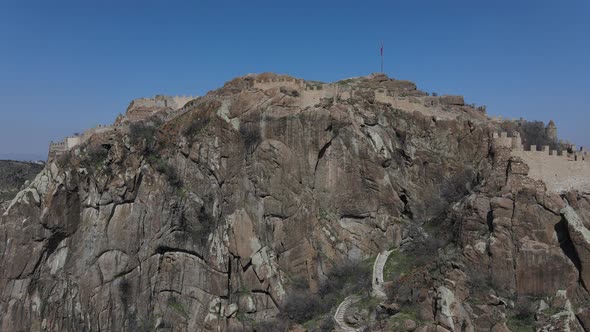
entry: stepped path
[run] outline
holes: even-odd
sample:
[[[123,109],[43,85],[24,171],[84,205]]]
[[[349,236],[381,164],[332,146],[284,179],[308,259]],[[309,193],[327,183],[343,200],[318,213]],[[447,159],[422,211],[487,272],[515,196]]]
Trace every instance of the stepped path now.
[[[373,266],[372,279],[372,296],[385,299],[386,295],[383,288],[384,277],[383,272],[385,264],[389,256],[394,250],[388,250],[378,254]],[[350,306],[361,299],[361,297],[357,295],[350,295],[344,299],[344,300],[338,307],[334,316],[334,321],[336,322],[339,331],[348,332],[354,332],[361,330],[350,326],[345,322],[344,317],[347,310]]]
[[[388,258],[393,251],[394,250],[390,250],[379,253],[376,259],[373,267],[372,288],[372,295],[379,298],[385,298],[386,296],[383,286],[384,279],[383,270]]]
[[[360,300],[360,296],[356,295],[351,295],[346,297],[342,303],[338,307],[334,316],[334,319],[339,328],[338,331],[349,332],[356,332],[360,330],[352,327],[351,327],[345,322],[344,317],[347,309],[354,303]]]

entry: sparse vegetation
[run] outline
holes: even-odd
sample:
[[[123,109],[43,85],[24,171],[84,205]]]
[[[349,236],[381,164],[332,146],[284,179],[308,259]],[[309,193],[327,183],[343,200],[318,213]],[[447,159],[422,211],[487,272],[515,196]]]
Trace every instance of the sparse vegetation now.
[[[160,162],[156,164],[156,170],[161,173],[165,175],[169,182],[172,186],[179,187],[181,184],[181,180],[177,172],[176,168],[169,163],[165,161],[160,161]]]
[[[299,97],[299,95],[300,95],[298,91],[294,89],[290,89],[285,87],[281,87],[280,90],[280,92],[289,96],[294,97]]]
[[[319,291],[315,294],[310,291],[304,283],[296,282],[292,285],[294,289],[290,293],[281,312],[282,317],[300,324],[318,318],[327,313],[340,302],[349,294],[368,294],[371,287],[371,262],[352,262],[348,261],[334,267],[328,274],[320,286]]]
[[[187,312],[183,305],[174,297],[170,297],[168,300],[168,306],[175,310],[178,313],[185,318],[187,318],[189,317]]]
[[[482,268],[477,267],[469,270],[468,274],[470,281],[471,288],[475,291],[475,294],[480,293],[486,293],[489,289],[493,288],[492,280],[491,276],[486,267]]]
[[[398,251],[393,251],[390,255],[385,265],[384,270],[384,281],[390,281],[394,280],[399,277],[404,275],[416,266],[414,261],[408,254],[402,253]]]
[[[515,314],[509,317],[507,321],[507,324],[511,331],[520,332],[530,332],[534,331],[535,319],[534,315],[535,315],[531,301],[528,297],[519,298],[516,302]]]
[[[153,166],[156,171],[164,175],[172,186],[179,189],[182,185],[182,181],[177,171],[176,167],[169,162],[155,155],[149,155],[148,159],[149,163]]]
[[[215,219],[209,214],[203,205],[199,210],[197,218],[198,218],[197,223],[192,222],[185,220],[186,225],[186,229],[191,235],[193,239],[199,243],[204,244],[208,240],[209,234],[216,228]]]
[[[425,234],[420,227],[414,225],[409,228],[409,237],[414,238],[414,242],[402,252],[393,252],[386,263],[384,269],[384,280],[394,282],[384,289],[388,298],[392,301],[397,302],[405,306],[411,305],[414,300],[413,296],[412,287],[405,284],[405,281],[412,280],[406,277],[413,273],[419,273],[429,271],[426,273],[434,274],[438,273],[440,266],[446,264],[449,260],[453,259],[451,254],[446,251],[449,239],[441,234],[440,229],[430,226],[429,234]]]
[[[61,168],[63,168],[71,164],[72,158],[72,153],[71,151],[67,151],[55,158],[57,165]]]
[[[416,322],[421,322],[422,320],[418,317],[417,313],[417,309],[413,306],[403,306],[400,312],[390,317],[388,323],[389,328],[394,331],[398,331],[403,329],[403,325],[405,320],[412,320]]]
[[[534,326],[534,322],[532,321],[526,320],[522,320],[517,316],[511,316],[513,317],[509,317],[506,323],[510,330],[510,331],[515,332],[533,332],[535,331]]]
[[[145,141],[146,142],[146,146],[148,150],[152,148],[155,140],[156,129],[155,126],[142,122],[132,123],[129,128],[129,135],[132,145],[138,145]]]
[[[354,79],[344,79],[346,80],[341,80],[336,83],[339,85],[344,86],[348,85],[353,82],[354,82]]]
[[[471,189],[474,185],[476,178],[476,174],[473,168],[467,167],[454,173],[449,177],[442,182],[440,196],[447,202],[453,202],[458,200],[468,194]]]
[[[261,142],[262,138],[259,127],[254,123],[245,123],[240,126],[239,132],[242,137],[247,152],[252,153]]]
[[[209,117],[207,117],[202,115],[192,119],[188,126],[183,130],[183,135],[189,138],[193,138],[195,137],[207,126],[210,121]]]
[[[102,145],[97,144],[94,144],[87,146],[86,151],[87,158],[83,160],[87,165],[92,168],[96,168],[100,166],[104,162],[108,155],[108,149]]]

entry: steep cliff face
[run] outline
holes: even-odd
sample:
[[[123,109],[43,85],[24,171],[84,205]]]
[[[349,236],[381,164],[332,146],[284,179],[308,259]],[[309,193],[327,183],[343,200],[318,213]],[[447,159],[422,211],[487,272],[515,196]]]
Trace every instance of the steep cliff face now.
[[[530,182],[519,168],[525,167],[492,147],[490,131],[479,115],[466,112],[456,118],[443,120],[401,110],[375,100],[370,90],[397,84],[379,75],[350,81],[359,90],[346,98],[322,98],[312,107],[301,89],[293,86],[256,87],[254,75],[229,81],[224,87],[192,102],[185,112],[166,122],[146,121],[123,130],[94,136],[89,142],[47,166],[25,190],[21,191],[0,219],[0,291],[1,330],[172,330],[177,331],[249,329],[281,315],[295,289],[306,288],[316,294],[331,271],[350,262],[369,259],[390,248],[409,253],[429,237],[428,225],[451,242],[437,252],[455,252],[440,265],[440,257],[429,265],[438,272],[425,274],[423,266],[410,271],[395,285],[421,296],[405,296],[401,290],[390,296],[390,303],[422,308],[416,320],[425,330],[435,325],[453,331],[463,331],[463,326],[482,327],[504,326],[509,305],[483,303],[486,307],[469,306],[469,301],[487,292],[474,290],[469,273],[476,270],[491,278],[490,289],[501,289],[494,297],[561,295],[570,306],[587,293],[580,280],[580,267],[587,255],[568,229],[577,229],[585,241],[582,223],[569,223],[563,217],[566,206],[561,197],[544,193],[541,183]],[[586,197],[567,200],[583,219],[588,215]],[[385,323],[398,309],[370,317],[365,325]]]

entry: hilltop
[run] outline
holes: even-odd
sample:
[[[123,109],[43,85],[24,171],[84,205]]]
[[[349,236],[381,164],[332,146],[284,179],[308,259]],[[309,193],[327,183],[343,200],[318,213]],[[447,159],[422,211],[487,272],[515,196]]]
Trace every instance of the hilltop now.
[[[11,241],[0,241],[0,312],[0,330],[73,330],[272,331],[279,330],[464,331],[517,331],[531,327],[548,331],[564,330],[579,331],[590,328],[589,255],[590,200],[586,193],[586,151],[558,140],[555,126],[522,120],[508,121],[488,117],[485,107],[466,103],[462,96],[433,96],[419,90],[414,83],[377,74],[329,83],[308,81],[285,75],[267,73],[236,78],[201,97],[182,99],[160,96],[135,101],[113,124],[86,133],[55,151],[41,174],[17,195],[0,219],[0,234]]]

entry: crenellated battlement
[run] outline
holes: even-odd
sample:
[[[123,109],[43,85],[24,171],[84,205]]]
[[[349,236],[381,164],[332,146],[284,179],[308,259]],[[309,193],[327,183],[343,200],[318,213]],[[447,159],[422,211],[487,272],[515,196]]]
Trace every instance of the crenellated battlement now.
[[[495,146],[502,147],[510,148],[516,151],[523,151],[524,149],[522,143],[521,136],[520,138],[520,133],[516,132],[509,136],[507,132],[499,132],[501,133],[493,132],[493,141]]]
[[[574,145],[571,146],[571,153],[566,150],[559,151],[550,149],[550,146],[546,145],[541,146],[531,145],[528,149],[524,149],[522,143],[521,138],[518,132],[509,135],[505,132],[495,133],[492,134],[493,147],[509,148],[512,156],[520,157],[529,167],[529,171],[528,176],[536,180],[542,180],[546,185],[549,191],[562,192],[574,189],[582,190],[586,190],[590,189],[590,162],[585,162],[588,158],[588,150],[582,146],[578,151]]]
[[[375,89],[375,100],[379,102],[392,105],[395,108],[411,112],[418,112],[426,116],[447,119],[454,119],[468,112],[478,117],[485,118],[485,106],[466,105],[462,96],[451,96],[447,95],[439,96],[432,96],[408,95],[402,91],[391,91],[387,89]]]
[[[494,132],[492,135],[494,146],[510,148],[513,153],[516,152],[527,154],[535,154],[556,157],[560,157],[574,161],[584,161],[588,155],[588,151],[584,146],[577,150],[575,145],[571,145],[572,154],[565,150],[559,152],[556,150],[551,150],[549,145],[541,145],[543,146],[532,145],[527,149],[524,148],[521,140],[520,133],[516,132],[510,135],[506,132]]]
[[[445,95],[441,96],[430,96],[421,92],[406,88],[400,88],[392,90],[382,86],[377,88],[369,86],[350,84],[348,80],[330,83],[307,81],[286,76],[260,74],[254,80],[253,88],[257,89],[266,90],[282,88],[290,88],[299,91],[299,106],[306,107],[317,105],[323,99],[332,99],[336,101],[349,101],[356,96],[361,96],[365,98],[372,95],[375,101],[380,103],[389,104],[394,108],[409,112],[418,112],[426,116],[444,119],[453,119],[468,113],[485,120],[485,106],[467,105],[462,96]],[[402,86],[410,83],[403,81],[399,81]]]
[[[51,141],[49,145],[48,160],[49,161],[60,155],[89,140],[93,135],[110,131],[116,130],[121,126],[101,125],[96,126],[87,130],[80,135],[72,135],[68,136],[61,141],[55,142]]]

